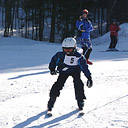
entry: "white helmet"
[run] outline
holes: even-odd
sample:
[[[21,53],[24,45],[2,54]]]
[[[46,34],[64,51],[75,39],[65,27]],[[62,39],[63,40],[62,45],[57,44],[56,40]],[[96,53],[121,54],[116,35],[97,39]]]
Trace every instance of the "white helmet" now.
[[[73,54],[76,48],[77,44],[76,40],[73,38],[69,37],[69,38],[64,39],[62,43],[62,47],[64,52],[68,55],[69,55]]]
[[[76,40],[74,38],[70,37],[66,38],[65,38],[62,43],[62,48],[76,48],[77,44]]]

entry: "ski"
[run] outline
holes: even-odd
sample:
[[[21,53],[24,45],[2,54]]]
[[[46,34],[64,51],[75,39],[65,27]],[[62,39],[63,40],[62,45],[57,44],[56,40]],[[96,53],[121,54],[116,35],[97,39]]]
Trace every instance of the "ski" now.
[[[108,52],[112,52],[110,51],[114,52],[118,52],[120,50],[116,49],[109,49],[105,51]]]
[[[84,116],[84,114],[85,114],[83,110],[78,110],[78,108],[76,114],[79,119],[81,117]],[[52,111],[47,111],[45,117],[45,118],[49,118],[53,116]]]
[[[114,50],[108,50],[104,51],[99,51],[102,52],[128,52],[128,50],[116,50],[118,51]]]

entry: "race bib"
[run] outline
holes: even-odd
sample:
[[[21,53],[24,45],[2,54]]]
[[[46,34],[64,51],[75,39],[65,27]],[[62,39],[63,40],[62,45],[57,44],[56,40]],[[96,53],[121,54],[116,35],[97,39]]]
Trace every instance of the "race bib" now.
[[[69,56],[65,55],[64,63],[67,65],[71,66],[75,66],[78,65],[78,60],[79,58],[75,56]]]

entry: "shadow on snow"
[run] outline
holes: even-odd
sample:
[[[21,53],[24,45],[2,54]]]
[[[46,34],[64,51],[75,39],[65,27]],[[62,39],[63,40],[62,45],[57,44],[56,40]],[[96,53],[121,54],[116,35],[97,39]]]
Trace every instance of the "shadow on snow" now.
[[[16,77],[8,78],[8,80],[18,79],[24,77],[35,75],[37,75],[49,73],[49,71],[45,71],[43,72],[34,73],[28,74],[20,75]]]
[[[70,117],[78,112],[78,110],[75,110],[71,112],[56,118],[46,122],[37,126],[32,126],[27,128],[40,128],[50,125],[52,126],[48,126],[50,127],[48,128],[56,126],[60,124],[59,122],[64,120]],[[14,128],[23,128],[28,125],[37,120],[42,116],[45,115],[45,118],[49,118],[46,116],[46,111],[45,111],[43,112],[42,112],[37,115],[27,119],[26,121],[20,123],[13,127]],[[128,95],[124,95],[126,96],[123,96],[107,103],[99,107],[94,109],[87,112],[86,114],[88,114],[94,111],[104,107],[111,104],[124,98],[128,97]]]
[[[60,124],[59,123],[59,122],[64,120],[70,117],[78,112],[78,110],[75,110],[71,112],[56,118],[46,122],[37,126],[32,126],[27,128],[41,128],[49,125],[53,125],[48,127],[52,127]],[[27,119],[26,121],[22,122],[19,124],[18,124],[12,128],[24,128],[26,126],[39,119],[41,116],[46,115],[46,112],[45,110],[44,112],[42,112],[37,115]],[[49,118],[46,116],[45,116],[45,118]],[[55,124],[56,123],[58,124]]]

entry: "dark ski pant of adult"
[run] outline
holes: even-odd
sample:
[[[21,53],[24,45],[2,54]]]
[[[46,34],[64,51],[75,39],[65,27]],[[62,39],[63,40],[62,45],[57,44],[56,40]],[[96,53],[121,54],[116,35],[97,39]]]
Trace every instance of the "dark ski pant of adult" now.
[[[111,36],[111,42],[109,48],[112,49],[110,48],[115,48],[117,43],[117,36]]]
[[[74,85],[75,93],[76,98],[79,108],[81,109],[83,109],[79,107],[82,107],[84,106],[79,105],[79,103],[83,103],[83,100],[86,99],[84,92],[84,85],[80,77],[80,72],[74,72],[72,73],[60,73],[57,80],[53,85],[50,91],[50,99],[48,103],[48,109],[51,110],[52,110],[53,107],[56,100],[56,97],[59,97],[60,93],[60,89],[61,91],[63,87],[64,85],[64,84],[69,76],[72,76],[73,77],[73,81]]]

